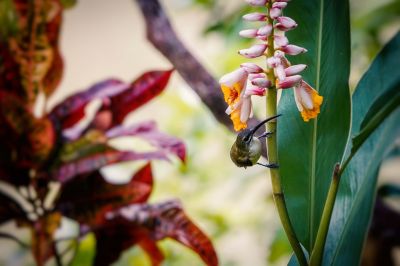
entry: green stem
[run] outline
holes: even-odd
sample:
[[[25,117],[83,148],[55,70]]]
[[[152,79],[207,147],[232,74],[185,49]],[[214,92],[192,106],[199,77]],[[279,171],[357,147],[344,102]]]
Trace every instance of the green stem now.
[[[335,166],[333,173],[332,178],[327,197],[323,211],[321,221],[318,230],[315,245],[312,252],[310,260],[310,266],[317,266],[321,265],[323,256],[324,248],[326,240],[330,222],[333,209],[336,198],[337,193],[340,180],[341,171],[339,162]]]
[[[285,199],[281,185],[281,182],[279,168],[270,168],[270,175],[271,179],[273,196],[281,222],[290,244],[296,256],[298,261],[301,266],[307,266],[308,263],[294,230],[293,226],[291,223],[287,209]],[[276,120],[269,121],[266,125],[267,132],[272,132],[273,134],[266,141],[268,153],[268,159],[270,164],[279,164],[278,160],[277,137],[277,121]],[[266,99],[266,116],[271,117],[277,115],[277,88],[274,86],[268,89]],[[267,40],[268,49],[265,55],[268,58],[274,56],[274,28]],[[273,70],[269,69],[266,73],[268,79],[272,82],[276,80]],[[266,22],[273,26],[273,21],[269,16]],[[268,1],[266,5],[267,9],[270,10],[272,4]]]
[[[270,174],[272,185],[273,196],[278,212],[281,222],[292,248],[295,254],[300,265],[304,266],[308,265],[307,261],[296,235],[290,220],[286,205],[284,196],[281,185],[280,177],[279,168],[270,168]],[[278,164],[277,137],[277,124],[276,120],[272,120],[266,124],[267,132],[274,132],[267,140],[268,156],[269,163],[274,163]],[[267,117],[273,116],[277,114],[277,92],[276,88],[272,88],[268,90],[267,99]]]

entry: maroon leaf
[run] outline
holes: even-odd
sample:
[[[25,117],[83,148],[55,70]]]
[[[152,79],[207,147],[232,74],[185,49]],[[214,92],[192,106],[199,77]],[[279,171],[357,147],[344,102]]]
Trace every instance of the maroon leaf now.
[[[113,138],[123,136],[134,136],[139,137],[145,140],[155,147],[162,149],[174,154],[180,158],[184,163],[186,158],[186,150],[185,145],[180,139],[170,136],[159,131],[158,130],[154,121],[146,122],[127,127],[123,126],[118,126],[113,128],[106,132],[106,136],[109,138]]]
[[[69,97],[65,100],[53,108],[49,115],[53,120],[60,121],[62,125],[62,128],[69,128],[83,118],[85,113],[85,108],[88,103],[93,100],[98,98],[102,99],[106,99],[115,95],[127,89],[130,86],[117,79],[109,79],[104,81],[97,83],[91,87],[87,90],[77,93]]]
[[[11,131],[13,135],[22,135],[26,130],[26,126],[30,124],[34,119],[34,118],[30,111],[26,108],[22,100],[14,94],[3,91],[0,91],[0,125],[8,127],[1,130],[3,134],[10,134]]]
[[[87,174],[98,170],[102,167],[112,164],[121,162],[139,160],[151,160],[153,159],[168,160],[167,156],[161,151],[150,152],[144,153],[138,153],[130,151],[110,151],[98,154],[97,154],[62,165],[57,169],[56,169],[51,177],[63,183],[70,181],[74,177],[79,176],[77,175]]]
[[[112,111],[113,115],[113,119],[114,125],[121,124],[127,114],[148,102],[163,91],[167,84],[169,80],[171,74],[173,70],[167,71],[154,71],[146,72],[131,84],[129,88],[125,91],[115,96],[111,97],[111,103],[108,108]]]
[[[95,228],[105,223],[106,219],[106,213],[126,205],[146,201],[150,194],[152,189],[152,174],[151,165],[147,164],[135,174],[128,184],[120,185],[111,184],[105,181],[101,174],[97,172],[87,176],[74,179],[63,186],[61,195],[57,205],[57,208],[63,215]]]
[[[218,265],[218,260],[215,251],[211,242],[205,234],[187,217],[178,201],[174,200],[152,205],[148,204],[134,204],[116,211],[108,213],[110,221],[101,228],[95,231],[98,246],[97,247],[98,253],[95,258],[97,265],[103,265],[104,260],[108,260],[107,263],[111,263],[116,260],[124,249],[140,243],[145,246],[145,251],[149,251],[148,255],[153,258],[153,265],[158,265],[160,262],[160,257],[158,253],[158,249],[154,248],[156,241],[169,237],[188,247],[197,253],[207,265],[212,266]],[[112,259],[106,252],[101,252],[111,249],[113,249]]]
[[[1,131],[0,140],[3,144],[6,152],[11,146],[14,151],[14,160],[19,166],[37,168],[42,162],[46,160],[54,145],[55,137],[55,133],[53,125],[47,118],[37,119],[32,115],[30,111],[26,109],[24,103],[17,97],[12,94],[2,91],[0,91],[0,121]],[[16,147],[15,143],[19,143]]]

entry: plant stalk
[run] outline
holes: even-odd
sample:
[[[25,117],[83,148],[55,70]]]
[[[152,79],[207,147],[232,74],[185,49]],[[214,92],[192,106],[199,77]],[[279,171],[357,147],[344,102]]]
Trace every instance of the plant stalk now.
[[[285,201],[284,195],[282,190],[280,177],[279,168],[270,168],[270,174],[272,186],[273,196],[278,212],[282,225],[287,236],[291,246],[295,254],[300,265],[304,266],[308,265],[307,261],[290,220]],[[268,159],[270,164],[273,163],[278,164],[277,137],[277,120],[272,120],[274,121],[270,121],[266,124],[267,132],[274,132],[268,139],[267,137]],[[267,110],[266,114],[268,118],[277,114],[277,91],[274,87],[268,90],[267,99]]]
[[[339,185],[341,173],[340,166],[339,162],[335,166],[333,173],[332,178],[327,197],[323,211],[321,221],[318,230],[315,244],[313,250],[311,254],[310,262],[310,266],[317,266],[321,265],[322,261],[325,244],[329,227],[330,222]]]
[[[272,186],[273,197],[281,222],[290,244],[296,256],[298,261],[301,266],[307,266],[308,263],[297,237],[289,217],[283,192],[281,185],[281,182],[279,168],[269,168]],[[266,123],[266,130],[273,133],[266,141],[269,164],[274,164],[279,165],[277,143],[277,120],[275,119]],[[277,115],[277,88],[274,86],[269,88],[266,97],[266,116],[271,117]],[[274,38],[273,40],[274,33],[274,29],[272,29],[272,33],[267,39],[267,44],[268,48],[265,55],[268,58],[274,56]],[[265,73],[270,81],[275,81],[276,79],[273,69],[270,69]],[[273,21],[269,16],[267,19],[267,24],[273,25]],[[268,0],[266,6],[269,11],[272,5]]]

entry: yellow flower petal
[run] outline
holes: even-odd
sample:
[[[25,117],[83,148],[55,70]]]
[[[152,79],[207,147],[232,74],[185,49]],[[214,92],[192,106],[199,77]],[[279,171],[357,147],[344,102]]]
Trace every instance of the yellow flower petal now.
[[[238,102],[240,95],[242,91],[242,87],[239,83],[235,83],[233,87],[229,87],[223,84],[221,85],[221,89],[223,93],[225,102],[226,102],[231,106]]]
[[[247,123],[243,123],[240,119],[240,110],[235,110],[231,113],[230,117],[233,123],[235,132],[236,131],[239,131],[243,129],[247,128]]]

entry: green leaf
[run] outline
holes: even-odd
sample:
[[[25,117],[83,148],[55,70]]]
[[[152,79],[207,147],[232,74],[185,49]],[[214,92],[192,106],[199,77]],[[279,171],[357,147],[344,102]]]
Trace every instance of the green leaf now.
[[[397,107],[376,129],[359,149],[352,159],[343,173],[333,213],[325,250],[323,265],[358,265],[360,261],[360,256],[371,216],[375,195],[377,176],[381,162],[385,158],[394,142],[400,133],[400,108]],[[368,111],[376,104],[376,100],[380,98],[393,88],[400,86],[400,70],[397,65],[400,57],[400,32],[385,47],[379,54],[369,69],[361,79],[352,98],[353,105],[352,128],[351,135],[357,135],[363,128],[363,122],[368,115]],[[351,145],[350,141],[345,153],[350,155]]]
[[[291,247],[285,234],[285,233],[281,227],[275,234],[275,235],[270,247],[270,252],[268,258],[268,262],[271,263],[275,263],[284,256],[285,256],[289,255],[292,251]]]
[[[279,113],[284,114],[278,124],[278,146],[283,188],[287,201],[289,214],[299,239],[305,248],[310,251],[313,247],[328,188],[331,180],[332,170],[336,162],[341,160],[348,136],[350,123],[350,95],[348,85],[350,53],[349,12],[347,0],[309,0],[305,1],[291,1],[285,11],[285,15],[293,18],[298,24],[298,28],[288,33],[288,37],[291,43],[302,46],[308,49],[308,53],[288,59],[294,64],[299,63],[306,63],[309,67],[303,74],[304,80],[314,87],[324,99],[318,118],[307,122],[303,121],[296,106],[292,90],[284,90],[279,106]]]
[[[0,38],[5,39],[15,34],[18,30],[18,17],[14,4],[12,0],[4,0],[0,1]]]
[[[353,145],[351,151],[352,154],[356,152],[359,148],[367,139],[373,132],[393,111],[400,106],[400,84],[396,84],[387,90],[383,95],[379,96],[370,109],[366,115],[361,125],[361,129],[358,135],[353,138]]]

